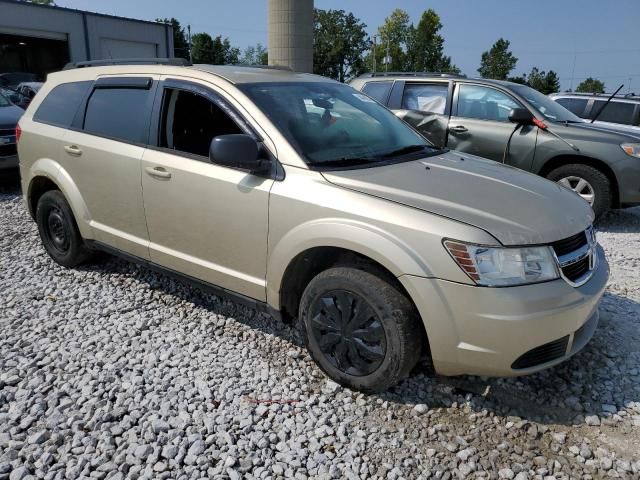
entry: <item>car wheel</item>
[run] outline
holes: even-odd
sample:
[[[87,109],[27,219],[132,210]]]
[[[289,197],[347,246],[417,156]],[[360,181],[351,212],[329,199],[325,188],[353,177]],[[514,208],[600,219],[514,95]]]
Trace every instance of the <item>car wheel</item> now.
[[[91,253],[81,236],[71,209],[63,194],[59,191],[54,190],[44,193],[39,199],[36,210],[36,220],[43,245],[50,257],[59,264],[68,267],[73,267],[87,260]]]
[[[578,194],[586,201],[590,204],[593,209],[597,219],[609,210],[611,206],[611,187],[609,179],[599,170],[590,166],[581,164],[569,164],[558,168],[550,172],[547,177],[550,180],[554,181]]]
[[[354,268],[340,267],[323,271],[311,281],[303,293],[300,306],[300,325],[310,355],[322,370],[332,379],[346,387],[367,392],[381,392],[396,384],[406,376],[416,364],[426,341],[417,311],[412,303],[399,288],[371,273]]]

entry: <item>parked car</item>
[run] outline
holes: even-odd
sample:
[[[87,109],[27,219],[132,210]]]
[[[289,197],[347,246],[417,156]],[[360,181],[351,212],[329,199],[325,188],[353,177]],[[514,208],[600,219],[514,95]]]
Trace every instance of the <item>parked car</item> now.
[[[445,375],[472,374],[508,376],[527,374],[561,363],[586,345],[598,323],[598,304],[608,279],[608,264],[594,234],[592,208],[572,192],[540,177],[473,156],[436,148],[384,107],[349,86],[317,76],[276,69],[229,66],[178,66],[176,60],[132,67],[110,59],[114,65],[71,69],[51,75],[21,120],[18,148],[24,197],[47,252],[58,263],[69,268],[86,261],[94,250],[104,250],[177,276],[193,284],[298,323],[314,361],[334,380],[357,390],[380,391],[394,385],[410,372],[422,354],[429,355],[436,372]]]
[[[41,82],[23,82],[17,86],[16,91],[22,96],[22,100],[18,105],[23,108],[26,109],[35,96],[42,86],[44,84]]]
[[[607,101],[611,95],[605,94],[570,93],[558,93],[549,95],[550,98],[569,110],[579,117],[590,121],[598,114],[594,124],[605,127],[612,127],[619,130],[627,130],[640,136],[640,97],[633,95],[620,95],[613,97],[607,104]]]
[[[0,73],[0,87],[15,89],[20,83],[25,82],[37,82],[38,78],[36,74],[31,73],[19,72]]]
[[[26,99],[21,94],[14,90],[7,88],[0,87],[0,94],[2,95],[12,103],[15,105],[20,106],[24,103]],[[26,110],[26,104],[25,107],[20,107]]]
[[[611,208],[623,208],[640,204],[640,135],[609,130],[590,125],[548,97],[527,86],[508,82],[483,79],[473,79],[451,74],[390,74],[365,74],[350,84],[392,109],[402,118],[417,129],[435,145],[473,154],[523,169],[557,182],[579,194],[593,207],[598,218]]]
[[[18,162],[16,144],[16,129],[18,122],[24,111],[15,105],[0,92],[0,171],[18,167]]]

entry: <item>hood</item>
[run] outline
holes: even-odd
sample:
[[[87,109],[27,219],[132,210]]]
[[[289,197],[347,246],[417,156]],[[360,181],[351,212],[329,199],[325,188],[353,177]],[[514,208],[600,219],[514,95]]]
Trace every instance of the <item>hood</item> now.
[[[546,244],[569,237],[587,228],[593,221],[594,215],[590,206],[576,194],[552,182],[532,174],[488,160],[458,152],[449,152],[441,155],[414,161],[378,167],[341,171],[323,172],[324,177],[332,184],[406,205],[481,228],[491,234],[504,245]]]
[[[603,136],[615,143],[629,142],[630,141],[636,142],[640,141],[640,131],[634,131],[630,128],[618,127],[613,125],[607,126],[600,124],[591,124],[590,122],[565,124],[561,122],[555,123],[548,122],[550,129],[566,138],[577,138],[581,139],[599,141],[603,140]]]
[[[17,106],[12,104],[7,106],[0,106],[0,129],[15,129],[16,126],[19,120],[24,113],[24,110]]]

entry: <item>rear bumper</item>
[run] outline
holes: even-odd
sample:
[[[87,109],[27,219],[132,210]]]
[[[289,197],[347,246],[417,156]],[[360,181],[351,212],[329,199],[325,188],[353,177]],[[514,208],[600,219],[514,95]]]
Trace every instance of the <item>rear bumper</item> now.
[[[435,370],[442,375],[470,374],[492,376],[513,376],[529,374],[556,365],[582,349],[592,337],[598,322],[598,303],[604,292],[609,274],[609,269],[603,251],[599,246],[600,263],[591,280],[576,289],[563,280],[524,286],[504,288],[486,288],[454,283],[443,280],[401,275],[400,280],[414,300],[427,330]]]
[[[12,155],[8,156],[0,156],[0,170],[6,169],[17,168],[19,165],[18,156],[16,155]]]

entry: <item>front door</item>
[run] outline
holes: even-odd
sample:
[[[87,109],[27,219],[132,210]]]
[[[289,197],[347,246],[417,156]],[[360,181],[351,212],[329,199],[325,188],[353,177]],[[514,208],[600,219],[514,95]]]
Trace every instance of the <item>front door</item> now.
[[[500,162],[504,160],[508,139],[517,126],[509,121],[509,114],[512,109],[523,107],[520,103],[505,92],[489,86],[461,83],[458,82],[454,96],[454,108],[449,122],[448,137],[448,147],[457,150]],[[534,157],[538,128],[534,126],[525,126],[519,128],[513,136],[509,148],[505,163],[527,170],[531,168]]]
[[[150,257],[154,263],[256,299],[265,300],[267,242],[268,228],[268,199],[273,180],[256,176],[241,170],[225,167],[211,163],[208,154],[211,141],[216,135],[250,133],[249,128],[238,113],[221,95],[205,85],[167,79],[162,85],[155,116],[158,122],[156,147],[145,150],[142,161],[142,183],[146,216],[150,239]]]

